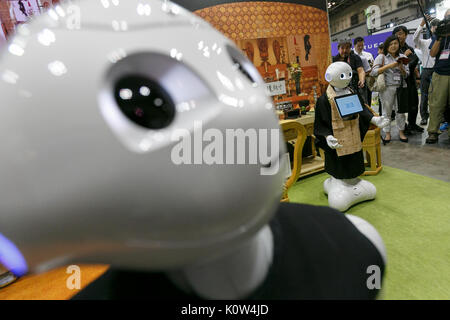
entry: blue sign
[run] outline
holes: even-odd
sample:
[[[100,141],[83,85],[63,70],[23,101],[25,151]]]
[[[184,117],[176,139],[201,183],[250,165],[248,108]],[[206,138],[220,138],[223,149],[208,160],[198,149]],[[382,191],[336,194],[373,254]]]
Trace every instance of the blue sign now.
[[[386,33],[375,34],[377,35],[372,35],[364,37],[364,42],[365,44],[364,51],[370,52],[373,56],[375,59],[378,54],[378,49],[379,45],[385,41],[391,34],[392,36],[392,32],[384,32]],[[332,45],[332,55],[334,56],[338,54],[338,42],[333,42]],[[352,38],[352,46],[353,44],[354,38],[353,40]]]

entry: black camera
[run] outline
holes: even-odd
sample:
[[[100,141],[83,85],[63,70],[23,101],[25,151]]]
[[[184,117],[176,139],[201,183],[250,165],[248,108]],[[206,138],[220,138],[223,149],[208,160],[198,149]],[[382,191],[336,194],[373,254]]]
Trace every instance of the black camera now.
[[[450,17],[448,17],[438,23],[436,30],[436,32],[435,32],[438,37],[444,37],[448,35],[450,35]]]
[[[174,119],[176,111],[175,105],[170,96],[163,87],[156,82],[140,75],[129,75],[120,79],[115,85],[114,91],[115,99],[120,109],[124,114],[128,118],[133,122],[147,129],[161,129],[167,127]]]

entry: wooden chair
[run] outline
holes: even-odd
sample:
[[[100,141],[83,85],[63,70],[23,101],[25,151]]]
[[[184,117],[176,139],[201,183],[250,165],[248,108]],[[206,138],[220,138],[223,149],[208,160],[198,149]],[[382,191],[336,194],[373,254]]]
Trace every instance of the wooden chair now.
[[[376,128],[368,130],[362,144],[363,152],[365,156],[366,160],[366,164],[370,169],[365,171],[362,175],[375,175],[379,173],[382,169],[381,158],[381,139],[380,128]]]
[[[297,181],[299,177],[301,172],[302,160],[302,151],[307,137],[307,133],[305,127],[299,123],[295,121],[289,121],[282,124],[281,126],[285,140],[286,142],[296,140],[294,147],[293,165],[292,172],[291,176],[286,180],[284,187],[281,202],[289,202],[288,193],[289,188]]]
[[[362,148],[365,160],[365,167],[368,167],[362,175],[365,176],[376,175],[382,170],[381,149],[381,129],[371,123],[362,143]],[[376,116],[379,116],[372,108],[366,105],[371,112]],[[319,148],[322,158],[324,158],[324,151]]]
[[[375,175],[379,173],[382,169],[381,158],[381,132],[380,128],[376,127],[375,125],[371,125],[368,130],[362,143],[363,152],[365,156],[366,161],[365,165],[371,169],[365,171],[362,175]],[[366,105],[375,116],[379,116],[372,108]]]

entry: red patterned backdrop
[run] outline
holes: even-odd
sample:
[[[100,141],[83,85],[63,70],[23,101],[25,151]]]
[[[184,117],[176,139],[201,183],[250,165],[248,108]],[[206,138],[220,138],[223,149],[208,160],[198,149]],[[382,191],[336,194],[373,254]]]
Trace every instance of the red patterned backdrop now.
[[[331,62],[331,48],[327,15],[325,11],[308,6],[290,3],[270,2],[236,2],[238,3],[223,4],[194,11],[201,17],[207,21],[233,41],[246,53],[253,51],[246,56],[255,56],[253,61],[264,77],[265,71],[271,73],[276,65],[279,70],[283,69],[283,63],[291,63],[298,56],[303,72],[301,80],[301,90],[310,94],[313,84],[318,88],[318,94],[327,84],[323,76],[327,67]],[[269,58],[263,71],[261,67],[262,60],[257,43],[258,39],[268,39],[268,46]],[[310,37],[309,42],[311,46],[310,53],[307,62],[304,41],[306,34]],[[279,49],[274,50],[273,45],[276,40],[276,47],[283,46],[284,61],[280,61],[279,54],[274,53]]]

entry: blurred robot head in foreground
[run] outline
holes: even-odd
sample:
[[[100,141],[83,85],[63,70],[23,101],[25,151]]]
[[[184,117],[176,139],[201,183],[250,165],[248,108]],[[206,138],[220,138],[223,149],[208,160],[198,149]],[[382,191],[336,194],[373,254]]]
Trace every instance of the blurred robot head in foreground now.
[[[50,10],[27,25],[21,25],[0,60],[0,95],[2,99],[0,137],[2,141],[0,197],[0,232],[21,251],[12,252],[3,263],[20,275],[27,269],[20,257],[22,252],[31,271],[39,271],[70,262],[101,262],[128,268],[150,269],[173,268],[202,259],[238,244],[258,231],[269,221],[279,203],[284,177],[279,155],[283,152],[283,141],[270,99],[266,96],[259,73],[232,42],[195,15],[170,2],[129,0],[117,2],[88,0],[68,3]]]

